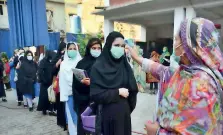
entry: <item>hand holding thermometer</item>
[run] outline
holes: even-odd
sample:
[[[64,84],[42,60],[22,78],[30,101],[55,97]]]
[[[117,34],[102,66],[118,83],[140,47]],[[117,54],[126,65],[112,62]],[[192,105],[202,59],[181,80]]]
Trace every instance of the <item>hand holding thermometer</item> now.
[[[125,42],[127,45],[133,48],[135,44],[133,39],[126,39]]]

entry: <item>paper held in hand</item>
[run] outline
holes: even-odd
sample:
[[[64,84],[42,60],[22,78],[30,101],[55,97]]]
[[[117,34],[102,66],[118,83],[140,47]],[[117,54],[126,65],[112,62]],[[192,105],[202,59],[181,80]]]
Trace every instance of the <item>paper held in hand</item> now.
[[[88,78],[88,75],[86,71],[82,69],[74,68],[72,70],[77,80],[78,79],[80,81],[84,79],[84,78]]]

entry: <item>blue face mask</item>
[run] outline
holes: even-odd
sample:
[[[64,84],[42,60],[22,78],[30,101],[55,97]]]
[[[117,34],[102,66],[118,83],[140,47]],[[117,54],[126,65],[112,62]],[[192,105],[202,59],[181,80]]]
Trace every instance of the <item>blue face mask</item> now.
[[[124,55],[125,51],[124,53],[124,48],[122,47],[112,46],[111,51],[112,56],[116,59],[122,58],[121,57]]]
[[[96,58],[100,56],[101,52],[101,50],[95,50],[91,49],[90,52],[92,56]]]
[[[76,57],[77,53],[77,51],[75,50],[68,50],[67,55],[68,53],[69,58],[74,59]]]
[[[170,68],[172,72],[176,72],[174,71],[177,70],[179,68],[180,56],[176,56],[175,53],[173,53],[170,58]]]

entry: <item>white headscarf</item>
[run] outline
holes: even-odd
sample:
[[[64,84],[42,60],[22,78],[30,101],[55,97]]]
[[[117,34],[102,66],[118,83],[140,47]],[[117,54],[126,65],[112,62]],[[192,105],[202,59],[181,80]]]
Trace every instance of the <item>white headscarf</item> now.
[[[72,89],[73,77],[73,73],[72,68],[75,68],[78,62],[82,59],[80,54],[79,51],[78,47],[76,43],[74,43],[77,49],[77,54],[75,58],[76,59],[73,59],[69,58],[67,52],[68,52],[67,47],[66,45],[66,48],[63,62],[61,64],[59,74],[59,80],[60,96],[60,101],[68,101],[68,96],[72,95]]]

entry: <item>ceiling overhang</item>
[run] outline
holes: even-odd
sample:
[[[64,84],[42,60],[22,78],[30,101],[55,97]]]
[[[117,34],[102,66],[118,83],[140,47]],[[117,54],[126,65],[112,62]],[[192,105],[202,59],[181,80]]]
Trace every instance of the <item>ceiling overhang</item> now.
[[[176,7],[185,7],[192,6],[196,9],[198,9],[208,7],[212,7],[220,5],[223,5],[223,0],[139,0],[137,1],[121,5],[114,6],[108,7],[103,10],[97,11],[92,14],[104,16],[107,19],[117,21],[115,20],[120,20],[125,19],[132,18],[140,16],[145,16],[162,14],[167,13],[172,13]]]

